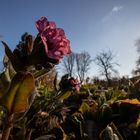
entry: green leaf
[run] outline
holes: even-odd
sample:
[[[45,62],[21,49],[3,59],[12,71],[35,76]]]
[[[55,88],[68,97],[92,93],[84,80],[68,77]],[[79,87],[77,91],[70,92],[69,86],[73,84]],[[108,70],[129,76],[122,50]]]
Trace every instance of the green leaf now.
[[[82,114],[83,114],[90,111],[90,108],[88,104],[84,102],[83,102],[80,107],[79,110]]]
[[[84,138],[84,118],[81,113],[77,112],[76,111],[73,115],[72,113],[72,120],[75,125],[76,129],[77,127],[76,137],[80,139],[81,140],[85,139]]]
[[[26,110],[28,106],[28,98],[32,91],[33,91],[34,87],[34,79],[32,75],[33,74],[28,73],[24,73],[20,72],[16,74],[12,80],[11,84],[8,90],[3,96],[0,101],[1,104],[6,107],[9,113],[12,114],[18,112],[22,112]]]
[[[113,140],[114,138],[113,133],[114,135],[112,128],[109,126],[108,126],[101,132],[100,137],[100,139],[103,140]]]
[[[5,48],[5,52],[8,57],[10,60],[15,71],[17,72],[23,69],[24,66],[23,66],[15,54],[13,54],[13,53],[8,46],[4,41],[1,41]]]
[[[68,91],[64,93],[61,93],[63,94],[59,96],[59,100],[62,101],[68,98],[71,94],[71,93],[72,92]]]
[[[109,105],[107,104],[103,104],[99,109],[97,114],[98,116],[98,120],[100,123],[104,123],[108,121],[111,117],[112,115],[112,111]]]
[[[123,137],[122,137],[117,129],[117,128],[112,121],[110,124],[108,124],[106,128],[101,132],[99,136],[101,140],[123,140]]]
[[[8,70],[6,69],[5,71],[0,74],[0,97],[2,97],[2,96],[8,88],[8,87],[10,83],[10,78]]]

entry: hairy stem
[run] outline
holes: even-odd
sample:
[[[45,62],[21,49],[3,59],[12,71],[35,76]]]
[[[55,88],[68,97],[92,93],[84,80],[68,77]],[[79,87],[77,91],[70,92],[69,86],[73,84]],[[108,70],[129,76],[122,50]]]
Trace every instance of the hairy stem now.
[[[13,119],[14,115],[10,115],[7,119],[4,126],[2,134],[2,136],[1,140],[8,140],[10,133],[11,130],[13,126]]]

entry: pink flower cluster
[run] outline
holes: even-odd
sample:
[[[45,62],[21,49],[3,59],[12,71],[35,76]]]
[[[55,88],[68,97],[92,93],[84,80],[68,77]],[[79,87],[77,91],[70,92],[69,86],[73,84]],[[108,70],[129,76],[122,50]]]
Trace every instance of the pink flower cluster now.
[[[73,87],[78,93],[80,91],[81,85],[79,81],[77,80],[79,79],[74,79],[72,76],[69,80],[71,87]]]
[[[70,41],[66,38],[64,30],[60,28],[57,28],[54,22],[52,22],[48,21],[46,17],[41,17],[41,19],[40,19],[36,22],[36,26],[39,32],[39,34],[45,47],[45,50],[46,54],[48,57],[59,61],[60,60],[64,57],[64,55],[72,53],[71,52],[70,45]]]

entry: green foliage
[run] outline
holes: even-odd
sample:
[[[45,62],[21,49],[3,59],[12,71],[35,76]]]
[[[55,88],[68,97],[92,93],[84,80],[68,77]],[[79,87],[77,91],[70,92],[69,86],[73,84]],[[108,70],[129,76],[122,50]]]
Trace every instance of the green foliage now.
[[[98,111],[98,115],[97,113],[98,116],[97,117],[99,122],[103,124],[109,121],[109,120],[112,116],[112,112],[111,108],[108,104],[104,104],[101,106],[100,107]]]
[[[72,116],[72,121],[74,122],[75,126],[77,129],[77,135],[76,133],[77,138],[82,139],[80,140],[84,140],[84,135],[83,126],[84,128],[83,119],[84,119],[81,113],[75,112]]]
[[[3,41],[2,42],[2,43],[5,48],[5,52],[8,57],[10,60],[15,71],[18,71],[16,72],[23,70],[24,68],[24,67],[17,57],[17,56],[13,54],[13,53],[10,49],[8,45]]]
[[[59,84],[59,88],[50,88],[45,82],[47,81],[47,77],[40,82],[39,78],[37,79],[34,73],[38,72],[34,69],[27,70],[25,69],[21,72],[11,74],[11,71],[8,66],[6,70],[0,76],[0,97],[1,95],[0,104],[2,105],[0,109],[0,117],[1,121],[6,120],[8,121],[2,124],[1,129],[5,130],[4,125],[9,123],[8,127],[12,127],[12,131],[8,133],[10,134],[12,139],[16,140],[22,137],[22,140],[56,139],[69,140],[101,139],[102,140],[121,140],[124,138],[130,138],[126,132],[128,129],[132,138],[134,136],[139,138],[140,126],[140,120],[139,115],[140,111],[140,105],[139,100],[135,99],[129,99],[128,93],[123,89],[119,89],[118,87],[102,88],[100,84],[96,85],[89,84],[82,85],[80,92],[76,92],[70,85],[69,78],[64,76]],[[17,60],[7,45],[3,42],[7,54],[15,70],[19,72],[18,63],[13,61]],[[7,109],[8,113],[4,111],[3,106]],[[133,89],[138,88],[134,84]],[[34,94],[31,93],[35,87]],[[54,81],[56,87],[57,87],[56,81]],[[30,101],[30,105],[29,107],[28,101]],[[31,72],[26,72],[29,70]]]
[[[110,99],[115,100],[122,100],[128,98],[128,93],[124,92],[126,91],[120,90],[115,90],[113,93],[112,98]]]
[[[59,96],[58,100],[63,101],[67,99],[69,96],[70,98],[71,92],[72,91],[68,91],[64,93],[63,93]]]
[[[100,139],[103,140],[123,140],[122,136],[120,134],[117,129],[115,125],[111,122],[111,123],[107,125],[107,126],[100,134]]]
[[[29,94],[30,96],[34,88],[34,80],[33,76],[29,73],[17,73],[12,80],[12,81],[8,90],[7,91],[2,97],[0,101],[1,105],[5,106],[9,113],[9,114],[13,114],[14,113],[26,111],[26,110],[28,106],[28,100]]]
[[[84,102],[83,102],[80,107],[79,110],[82,114],[83,114],[90,111],[90,108],[88,104]]]

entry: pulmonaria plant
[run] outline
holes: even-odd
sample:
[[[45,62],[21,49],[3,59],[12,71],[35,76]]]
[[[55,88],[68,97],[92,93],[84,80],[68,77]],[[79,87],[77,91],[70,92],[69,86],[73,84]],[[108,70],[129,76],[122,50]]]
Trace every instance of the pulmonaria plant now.
[[[42,17],[41,19],[36,22],[36,26],[39,32],[39,36],[40,36],[45,48],[46,55],[50,58],[59,61],[64,57],[64,55],[71,53],[70,46],[70,41],[66,38],[64,30],[60,28],[57,28],[54,22],[49,22],[46,17]]]
[[[43,68],[48,69],[52,68],[55,65],[59,63],[62,58],[66,55],[71,53],[70,45],[70,41],[67,38],[63,29],[59,28],[57,28],[54,22],[52,22],[48,21],[46,17],[42,17],[35,23],[39,32],[37,36],[35,38],[27,33],[24,34],[21,38],[21,40],[13,52],[9,49],[8,45],[4,42],[2,42],[5,47],[5,51],[11,62],[16,72],[21,71],[26,71],[31,66],[35,66],[36,69],[39,70]]]
[[[81,84],[78,79],[76,79],[72,77],[72,78],[69,79],[69,82],[72,88],[76,90],[78,93],[80,91],[81,85]]]
[[[76,79],[73,77],[69,77],[69,75],[68,74],[64,75],[61,79],[60,84],[59,82],[60,90],[68,91],[69,90],[74,90],[78,92],[80,91],[81,85],[81,84],[78,79]]]
[[[24,113],[28,110],[31,104],[32,103],[28,104],[28,101],[30,101],[29,97],[33,96],[35,85],[35,79],[38,75],[36,73],[43,68],[44,68],[41,72],[39,71],[40,76],[47,72],[56,64],[58,64],[63,57],[71,52],[70,46],[70,42],[66,37],[64,32],[62,28],[57,28],[54,22],[52,22],[48,21],[46,17],[43,17],[36,22],[36,26],[39,32],[35,39],[34,38],[33,36],[26,33],[21,37],[21,40],[13,52],[11,51],[9,47],[6,43],[2,41],[2,45],[3,44],[5,48],[5,52],[8,58],[7,61],[6,68],[9,70],[5,77],[6,81],[8,78],[9,86],[8,85],[7,88],[6,93],[3,94],[0,98],[0,105],[6,109],[6,113],[5,119],[3,125],[2,138],[0,138],[2,140],[8,140],[10,135],[11,130],[14,125],[15,119],[16,118],[21,115],[21,117],[25,115]],[[14,71],[14,75],[13,78],[8,75],[10,70]],[[11,69],[11,65],[12,64],[13,67]],[[11,63],[8,62],[10,61]],[[11,79],[11,84],[10,82]]]

